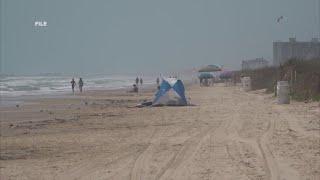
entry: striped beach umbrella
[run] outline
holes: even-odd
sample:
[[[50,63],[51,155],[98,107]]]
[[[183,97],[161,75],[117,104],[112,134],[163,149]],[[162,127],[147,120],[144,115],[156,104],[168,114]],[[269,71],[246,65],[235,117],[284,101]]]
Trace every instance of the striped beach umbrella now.
[[[212,72],[221,71],[221,68],[219,66],[215,65],[209,65],[207,66],[202,68],[197,71],[200,72]]]

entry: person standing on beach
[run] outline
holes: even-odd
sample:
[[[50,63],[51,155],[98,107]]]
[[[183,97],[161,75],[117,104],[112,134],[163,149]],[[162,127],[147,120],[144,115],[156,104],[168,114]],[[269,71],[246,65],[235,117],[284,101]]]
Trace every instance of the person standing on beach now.
[[[74,94],[74,88],[76,84],[75,80],[74,79],[73,77],[71,82],[70,82],[72,87],[72,91]]]
[[[156,82],[159,87],[160,80],[159,77],[157,77]]]
[[[140,85],[142,86],[143,83],[143,79],[141,77],[140,79]]]
[[[80,92],[82,92],[84,83],[83,82],[82,78],[80,78],[78,84],[79,84],[79,88]]]
[[[137,76],[136,81],[136,85],[140,84],[139,83],[139,78]]]

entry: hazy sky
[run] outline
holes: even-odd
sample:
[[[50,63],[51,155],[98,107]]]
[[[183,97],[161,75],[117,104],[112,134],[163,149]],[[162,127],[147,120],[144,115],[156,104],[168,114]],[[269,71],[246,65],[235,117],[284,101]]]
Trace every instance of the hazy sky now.
[[[240,68],[241,60],[259,57],[265,57],[272,62],[272,42],[276,40],[286,41],[289,36],[294,36],[299,40],[308,40],[319,35],[318,0],[156,0],[16,0],[1,0],[1,73],[29,73],[62,72],[91,73],[122,73],[149,72],[154,71],[158,72],[179,69],[187,69],[208,64],[214,64],[223,65],[228,68]],[[34,27],[34,21],[48,21],[48,27]],[[276,23],[276,17],[285,16],[281,24]]]

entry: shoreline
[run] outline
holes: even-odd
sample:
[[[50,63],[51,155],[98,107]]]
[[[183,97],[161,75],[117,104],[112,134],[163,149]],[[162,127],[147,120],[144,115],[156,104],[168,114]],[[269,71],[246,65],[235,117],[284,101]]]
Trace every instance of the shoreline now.
[[[78,89],[73,93],[72,93],[70,88],[70,92],[61,92],[52,94],[34,95],[24,95],[13,97],[5,97],[1,96],[0,101],[0,108],[10,107],[14,107],[14,106],[27,104],[31,102],[35,101],[38,99],[59,99],[66,98],[70,99],[75,98],[80,98],[84,96],[91,95],[96,93],[101,94],[101,93],[105,93],[105,94],[118,92],[127,93],[127,91],[131,90],[130,86],[126,87],[110,89],[93,89],[85,90],[84,88],[84,92],[80,93]],[[139,86],[139,93],[152,90],[155,89],[155,84],[147,84],[142,85],[142,89],[140,84]]]
[[[37,100],[38,99],[57,99],[66,98],[70,99],[75,98],[80,98],[84,96],[91,95],[95,93],[101,94],[102,93],[106,94],[118,92],[127,93],[127,91],[131,90],[132,86],[125,86],[127,87],[112,88],[112,89],[108,88],[104,89],[90,89],[90,87],[87,91],[85,88],[83,93],[80,93],[78,89],[76,89],[75,93],[72,93],[70,87],[70,91],[48,94],[30,95],[8,96],[1,96],[0,99],[0,108],[3,108],[14,107],[18,105],[24,105]],[[152,91],[156,92],[157,90],[156,83],[148,83],[141,86],[141,85],[137,86],[139,87],[139,93],[147,92]],[[193,85],[194,83],[190,80],[184,80],[183,79],[185,88],[189,88],[188,87]]]

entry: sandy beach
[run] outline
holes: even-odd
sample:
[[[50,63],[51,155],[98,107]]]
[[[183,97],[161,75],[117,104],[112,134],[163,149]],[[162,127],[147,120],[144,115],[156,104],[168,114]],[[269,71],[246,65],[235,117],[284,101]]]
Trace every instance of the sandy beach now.
[[[26,103],[17,107],[4,107],[0,108],[1,120],[1,148],[0,171],[2,180],[17,179],[128,179],[136,180],[165,179],[248,179],[297,180],[304,179],[315,180],[320,178],[320,110],[319,103],[311,103],[293,102],[289,105],[277,105],[273,96],[262,91],[242,92],[239,87],[225,87],[223,83],[212,87],[187,86],[186,94],[195,106],[175,107],[131,108],[144,100],[152,100],[154,93],[151,89],[137,94],[127,93],[123,90],[119,91],[93,91],[74,96],[66,96],[62,98],[42,98],[30,100]]]

